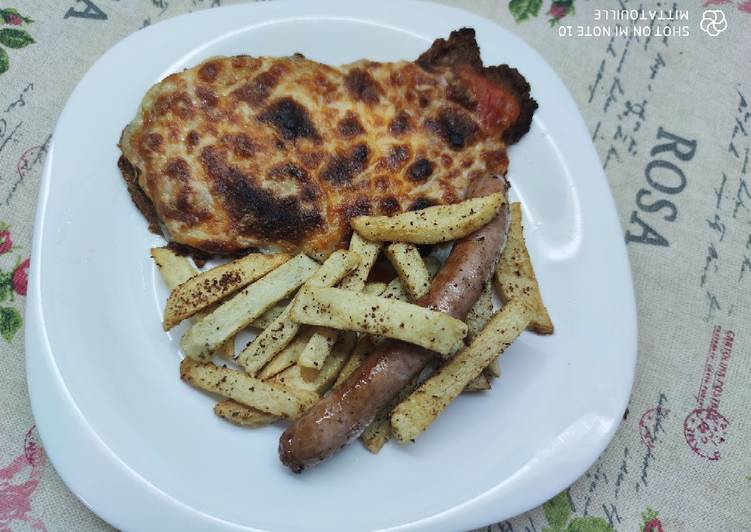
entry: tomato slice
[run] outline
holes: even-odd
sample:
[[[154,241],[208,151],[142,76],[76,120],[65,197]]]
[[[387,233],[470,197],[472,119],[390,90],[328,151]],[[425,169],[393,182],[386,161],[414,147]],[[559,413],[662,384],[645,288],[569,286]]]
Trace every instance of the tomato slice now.
[[[477,113],[481,123],[486,130],[500,132],[506,129],[518,119],[521,110],[518,98],[506,88],[493,82],[480,74],[468,68],[462,68],[459,73],[460,78],[467,83],[477,103]]]

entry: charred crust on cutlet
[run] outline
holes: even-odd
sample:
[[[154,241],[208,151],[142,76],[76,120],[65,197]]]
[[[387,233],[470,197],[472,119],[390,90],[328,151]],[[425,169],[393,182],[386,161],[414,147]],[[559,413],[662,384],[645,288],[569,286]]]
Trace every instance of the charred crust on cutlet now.
[[[155,234],[162,235],[162,231],[160,227],[158,215],[154,206],[150,199],[141,188],[138,182],[138,177],[139,171],[125,156],[121,156],[118,160],[118,167],[125,182],[129,193],[134,204],[147,220],[149,231]]]
[[[412,182],[426,182],[433,172],[434,164],[426,158],[420,158],[410,166],[407,171],[407,175]]]
[[[482,69],[483,64],[480,54],[480,50],[475,38],[475,31],[471,28],[462,28],[452,32],[447,40],[442,38],[435,40],[429,49],[419,56],[416,63],[428,72],[433,72],[435,68],[446,67],[452,68],[463,64],[478,70]]]
[[[373,78],[369,73],[359,68],[353,68],[345,77],[344,83],[350,95],[355,99],[371,105],[378,102],[381,94],[381,87]]]
[[[278,64],[268,70],[259,74],[253,79],[234,91],[232,95],[239,100],[247,103],[252,106],[259,106],[265,101],[279,82],[283,73],[283,70]]]
[[[409,145],[392,145],[388,154],[384,161],[386,168],[392,171],[397,171],[411,158],[411,151]]]
[[[379,203],[381,213],[387,215],[392,215],[398,212],[400,207],[398,202],[396,198],[392,195],[381,199]]]
[[[441,68],[457,69],[458,67],[467,66],[480,73],[494,83],[502,86],[513,94],[517,98],[520,105],[520,114],[516,121],[503,132],[502,139],[509,144],[513,144],[529,131],[534,113],[538,107],[537,103],[530,95],[530,86],[524,77],[515,69],[506,65],[483,67],[480,50],[475,38],[475,31],[470,28],[463,28],[451,33],[448,39],[437,39],[428,50],[417,59],[416,63],[426,71],[433,72]],[[454,87],[448,97],[469,109],[470,101],[466,99],[466,95]]]
[[[171,250],[177,255],[190,257],[198,268],[202,268],[209,260],[218,256],[230,259],[236,259],[241,258],[251,253],[258,253],[260,250],[256,247],[250,247],[227,253],[225,247],[220,245],[218,246],[211,241],[208,241],[208,248],[216,248],[217,251],[202,250],[188,245],[171,241],[167,243],[166,247]]]
[[[474,113],[477,108],[477,103],[471,93],[467,85],[459,83],[454,83],[446,87],[446,95],[447,99]]]
[[[148,150],[153,152],[162,153],[163,138],[160,134],[156,133],[151,133],[142,138],[142,146]]]
[[[470,114],[458,108],[443,107],[436,116],[426,119],[425,126],[428,131],[441,137],[452,150],[459,151],[472,144],[473,144],[480,129],[479,126],[475,123]]]
[[[408,208],[409,211],[421,210],[432,206],[437,204],[435,201],[429,198],[423,196],[417,198],[412,202]]]
[[[170,242],[165,246],[179,256],[187,256],[192,258],[197,267],[201,268],[206,262],[212,258],[211,254],[205,252],[189,246],[175,242]]]
[[[389,124],[389,132],[394,136],[398,137],[410,131],[412,128],[410,115],[404,111],[400,111],[391,121]]]
[[[190,177],[190,169],[187,162],[182,157],[169,161],[163,170],[165,175],[166,175],[172,179],[182,181],[183,183],[187,183]]]
[[[361,195],[351,204],[345,205],[341,208],[341,215],[343,220],[349,225],[349,221],[353,218],[359,216],[370,215],[372,212],[372,207],[367,196]]]
[[[219,99],[216,93],[208,87],[198,85],[195,89],[195,94],[202,108],[211,108],[215,107],[219,103]]]
[[[503,140],[508,144],[512,144],[517,142],[529,131],[534,113],[538,106],[537,102],[530,96],[530,85],[524,77],[518,70],[507,65],[500,65],[498,66],[491,66],[483,69],[487,78],[497,84],[502,86],[515,95],[520,104],[520,114],[516,121],[507,129],[503,133]]]
[[[366,133],[363,127],[360,123],[356,115],[349,110],[344,117],[338,122],[337,127],[338,133],[345,138],[350,138]]]
[[[129,193],[134,204],[147,220],[150,232],[167,238],[162,229],[153,203],[141,188],[138,182],[139,171],[124,155],[118,159],[118,167],[125,182]],[[181,256],[190,256],[198,268],[202,267],[214,254],[183,244],[171,241],[165,246]],[[257,248],[250,248],[228,254],[232,258],[239,257],[257,250]],[[226,251],[220,254],[227,255]]]
[[[222,70],[223,66],[220,62],[208,61],[202,65],[198,71],[198,76],[203,82],[210,83],[214,82],[217,76]]]
[[[317,142],[322,141],[305,107],[290,97],[283,97],[269,104],[267,108],[257,117],[260,122],[267,123],[274,127],[285,141],[294,141],[300,138],[308,138]]]
[[[224,204],[237,230],[249,236],[261,236],[265,238],[299,243],[309,234],[321,226],[324,222],[320,214],[313,209],[304,209],[299,199],[295,196],[279,197],[272,192],[256,185],[251,177],[245,175],[238,169],[228,164],[223,154],[210,145],[202,150],[200,160],[212,181],[216,195]],[[210,251],[221,252],[217,249]],[[224,250],[230,252],[236,250]]]
[[[320,178],[325,181],[329,182],[336,186],[342,186],[351,183],[352,179],[366,169],[368,164],[369,152],[367,144],[357,144],[349,153],[333,155],[320,174]]]
[[[258,149],[258,147],[249,136],[244,133],[237,133],[235,134],[226,134],[222,136],[221,141],[223,145],[231,149],[233,154],[237,157],[243,159],[249,158],[255,155]]]

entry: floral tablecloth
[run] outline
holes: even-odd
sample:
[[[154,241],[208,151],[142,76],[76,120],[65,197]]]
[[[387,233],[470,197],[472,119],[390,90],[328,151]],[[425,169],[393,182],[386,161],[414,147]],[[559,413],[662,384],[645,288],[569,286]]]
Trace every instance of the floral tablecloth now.
[[[732,531],[751,530],[751,276],[751,2],[747,0],[670,1],[497,0],[457,0],[444,2],[487,16],[520,35],[544,56],[562,78],[582,110],[614,194],[633,271],[639,318],[639,358],[635,386],[621,426],[609,448],[575,484],[539,508],[488,528],[494,531]],[[0,530],[101,530],[109,528],[68,491],[46,459],[30,410],[24,371],[23,318],[34,213],[41,171],[55,122],[70,92],[94,61],[115,42],[140,28],[178,14],[233,3],[228,0],[13,0],[0,6],[0,410]]]

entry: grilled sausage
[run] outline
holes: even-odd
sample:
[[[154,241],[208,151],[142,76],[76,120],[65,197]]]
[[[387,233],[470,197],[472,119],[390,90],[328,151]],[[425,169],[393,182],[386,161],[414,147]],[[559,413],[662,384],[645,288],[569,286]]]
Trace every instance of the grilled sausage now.
[[[416,376],[435,355],[426,349],[400,341],[387,341],[371,354],[349,378],[323,398],[281,435],[279,450],[280,460],[293,471],[298,473],[308,466],[316,464],[354,439],[369,425],[378,411],[385,405],[411,380]],[[476,232],[456,242],[446,262],[435,278],[428,293],[417,301],[419,305],[443,312],[462,320],[475,302],[492,274],[505,243],[508,226],[508,210],[506,206],[496,218]],[[470,186],[468,197],[478,197],[505,191],[509,188],[505,179],[487,176],[478,179]]]

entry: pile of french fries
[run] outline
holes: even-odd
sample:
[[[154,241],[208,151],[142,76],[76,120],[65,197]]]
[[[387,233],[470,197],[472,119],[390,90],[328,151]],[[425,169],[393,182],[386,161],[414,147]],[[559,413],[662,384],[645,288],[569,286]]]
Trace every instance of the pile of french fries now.
[[[216,415],[239,426],[260,427],[282,419],[293,420],[305,413],[322,395],[351,375],[384,338],[394,338],[436,351],[435,361],[382,411],[360,437],[369,451],[377,453],[391,436],[402,442],[415,440],[460,393],[490,389],[492,380],[501,376],[497,358],[525,329],[541,334],[552,334],[553,326],[542,299],[522,234],[520,205],[513,203],[507,244],[492,279],[464,322],[413,303],[426,293],[441,263],[432,256],[423,258],[415,245],[449,242],[472,233],[493,219],[506,204],[502,193],[450,205],[431,207],[390,217],[364,216],[351,220],[355,231],[347,249],[334,252],[322,264],[303,254],[295,255],[254,253],[199,273],[189,260],[164,247],[150,250],[170,293],[162,320],[165,331],[188,319],[190,324],[180,343],[185,355],[179,370],[183,381],[222,398],[213,408]],[[370,271],[382,251],[398,275],[389,283],[368,282]],[[252,341],[238,349],[236,336],[246,330],[256,333]],[[493,310],[493,285],[503,305],[499,311]]]

